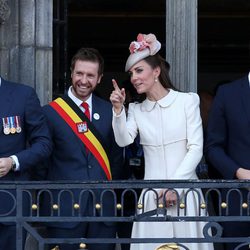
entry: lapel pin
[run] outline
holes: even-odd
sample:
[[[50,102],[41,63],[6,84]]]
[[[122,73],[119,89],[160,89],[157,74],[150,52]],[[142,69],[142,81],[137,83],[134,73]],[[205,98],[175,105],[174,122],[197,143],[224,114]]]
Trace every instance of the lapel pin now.
[[[94,113],[94,115],[93,116],[95,120],[99,120],[100,119],[100,115],[98,113]]]

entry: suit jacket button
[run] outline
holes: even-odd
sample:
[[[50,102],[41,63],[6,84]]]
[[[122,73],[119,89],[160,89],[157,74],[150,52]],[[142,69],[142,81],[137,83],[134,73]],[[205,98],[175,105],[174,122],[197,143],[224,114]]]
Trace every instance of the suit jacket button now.
[[[88,165],[88,168],[91,169],[93,167],[90,165]]]

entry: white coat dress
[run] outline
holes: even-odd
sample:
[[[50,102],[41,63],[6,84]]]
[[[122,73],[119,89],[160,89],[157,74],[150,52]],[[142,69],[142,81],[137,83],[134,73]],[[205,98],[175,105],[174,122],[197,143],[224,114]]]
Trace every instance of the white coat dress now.
[[[127,119],[124,108],[119,116],[113,113],[113,127],[116,141],[119,146],[126,146],[132,143],[139,132],[140,138],[140,144],[142,144],[145,158],[145,180],[182,180],[197,179],[196,168],[202,157],[203,151],[203,138],[202,123],[200,115],[199,102],[199,98],[197,94],[193,93],[183,93],[170,89],[169,93],[157,102],[147,99],[141,103],[131,103],[129,106]],[[132,232],[132,238],[146,238],[199,237],[204,237],[202,231],[205,222],[165,222],[134,222]],[[194,193],[188,194],[188,202],[186,206],[188,215],[198,215],[200,204]],[[144,211],[152,210],[156,208],[155,195],[151,192],[147,192],[144,198]],[[131,250],[154,250],[162,244],[160,243],[131,244]],[[213,250],[213,245],[205,243],[200,244],[196,243],[191,244],[183,243],[192,250]],[[176,215],[177,207],[175,206],[167,210],[169,215]],[[183,197],[184,190],[178,190],[180,197]],[[201,190],[198,191],[202,195]],[[183,209],[179,211],[183,213]],[[206,215],[204,211],[202,215]]]

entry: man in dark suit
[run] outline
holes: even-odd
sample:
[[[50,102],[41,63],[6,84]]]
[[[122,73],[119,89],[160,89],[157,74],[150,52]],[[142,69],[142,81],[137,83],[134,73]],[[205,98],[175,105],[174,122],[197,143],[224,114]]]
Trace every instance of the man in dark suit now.
[[[224,179],[230,180],[237,179],[250,179],[250,138],[249,134],[250,130],[250,72],[248,75],[231,83],[220,86],[214,99],[210,113],[208,123],[206,144],[205,147],[205,152],[207,160],[217,169]],[[250,222],[228,222],[223,224],[223,233],[225,237],[250,237]],[[229,215],[240,215],[241,203],[239,196],[236,192],[232,192],[229,197],[228,203]],[[239,244],[231,243],[226,245],[226,250],[233,250]],[[241,191],[243,195],[243,202],[247,202],[247,198],[248,190],[242,189]],[[225,194],[226,190],[223,190],[223,200],[226,200]],[[248,245],[240,248],[241,249],[249,249]]]
[[[117,146],[115,142],[112,127],[112,107],[110,103],[92,94],[96,87],[100,82],[103,74],[104,62],[102,57],[96,49],[90,48],[82,48],[73,57],[71,63],[71,73],[72,83],[66,95],[56,99],[44,108],[51,131],[54,147],[48,167],[47,180],[56,181],[60,180],[75,181],[99,181],[115,179],[119,178],[122,170],[123,162],[123,149]],[[84,237],[89,238],[116,238],[116,226],[112,223],[107,223],[97,222],[95,223],[59,222],[48,225],[47,231],[49,237],[64,238]],[[81,202],[80,206],[76,212],[77,215],[90,216],[93,214],[93,198],[89,193],[85,192],[81,197]],[[74,190],[74,202],[71,197],[66,195],[61,198],[59,207],[61,215],[71,215],[73,203],[79,200],[79,191]],[[110,194],[105,194],[101,208],[104,215],[114,215],[114,200]],[[86,246],[90,250],[111,250],[115,248],[114,244],[105,244],[91,244]],[[57,244],[61,250],[79,249],[79,244]],[[47,204],[51,204],[49,197],[45,197],[43,211],[52,209]],[[96,203],[100,203],[100,190],[95,190]],[[55,198],[56,192],[52,192]]]
[[[22,84],[6,81],[0,77],[0,163],[0,181],[11,181],[12,183],[16,181],[30,180],[30,170],[34,167],[41,161],[49,157],[52,149],[52,145],[45,117],[43,113],[37,96],[33,88]],[[13,223],[0,223],[0,249],[6,249],[15,250],[16,248],[15,232],[16,228]],[[0,210],[0,214],[6,214],[15,216],[16,211],[9,213],[14,206],[14,202],[9,194],[1,192],[0,197],[1,203]],[[8,192],[15,194],[14,191],[8,190]]]

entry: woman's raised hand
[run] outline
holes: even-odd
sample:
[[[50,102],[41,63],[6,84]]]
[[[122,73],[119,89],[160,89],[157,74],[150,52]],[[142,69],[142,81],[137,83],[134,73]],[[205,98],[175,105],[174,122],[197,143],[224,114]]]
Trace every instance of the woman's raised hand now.
[[[113,106],[114,110],[114,111],[117,115],[121,113],[123,105],[125,101],[126,96],[124,88],[120,89],[115,79],[112,79],[112,81],[114,89],[111,94],[110,96],[110,100]]]

